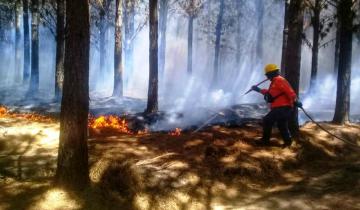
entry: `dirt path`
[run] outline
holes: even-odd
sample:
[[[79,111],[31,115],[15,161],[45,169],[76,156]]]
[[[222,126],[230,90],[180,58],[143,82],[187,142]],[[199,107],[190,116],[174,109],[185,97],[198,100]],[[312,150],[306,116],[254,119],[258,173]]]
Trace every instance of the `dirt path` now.
[[[311,123],[303,126],[301,139],[289,149],[282,149],[280,140],[274,138],[272,147],[256,147],[253,140],[259,136],[259,126],[250,124],[241,128],[214,127],[197,134],[183,133],[179,136],[171,136],[167,134],[152,134],[93,137],[89,139],[92,186],[85,192],[77,195],[52,187],[51,178],[54,173],[56,162],[58,123],[32,123],[21,120],[0,118],[0,209],[156,209],[247,209],[251,210],[274,209],[304,210],[309,209],[329,210],[334,209],[360,209],[360,162],[359,153],[337,140],[329,138],[326,134],[316,129]],[[339,135],[360,141],[360,125],[351,125],[341,127],[326,125]]]

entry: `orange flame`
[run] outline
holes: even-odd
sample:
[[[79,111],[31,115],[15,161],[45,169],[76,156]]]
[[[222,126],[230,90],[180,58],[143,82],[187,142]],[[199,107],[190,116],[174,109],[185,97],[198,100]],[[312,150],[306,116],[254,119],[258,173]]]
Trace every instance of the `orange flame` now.
[[[9,109],[3,106],[0,106],[0,117],[1,117],[19,118],[31,121],[36,122],[50,123],[56,121],[52,118],[47,116],[43,116],[38,114],[30,113],[12,113],[8,110]]]
[[[8,109],[6,107],[0,106],[0,117],[5,117],[8,113]]]
[[[108,115],[110,116],[100,116],[96,118],[90,117],[89,120],[89,128],[95,130],[104,130],[117,133],[121,133],[132,134],[131,130],[129,129],[128,124],[125,119],[121,119],[120,117],[112,115]]]
[[[168,134],[172,136],[180,136],[182,131],[183,130],[179,128],[175,128],[175,130],[174,131],[170,131]]]

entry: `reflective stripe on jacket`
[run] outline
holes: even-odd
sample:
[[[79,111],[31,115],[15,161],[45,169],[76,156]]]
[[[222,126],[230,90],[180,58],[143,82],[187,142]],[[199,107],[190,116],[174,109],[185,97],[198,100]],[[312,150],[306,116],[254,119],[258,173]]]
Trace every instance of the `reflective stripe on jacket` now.
[[[276,97],[276,98],[271,104],[271,108],[273,108],[287,106],[293,107],[293,104],[297,97],[295,92],[290,85],[286,79],[281,76],[277,76],[272,79],[269,89],[262,89],[261,92],[263,94],[269,93],[272,97]]]

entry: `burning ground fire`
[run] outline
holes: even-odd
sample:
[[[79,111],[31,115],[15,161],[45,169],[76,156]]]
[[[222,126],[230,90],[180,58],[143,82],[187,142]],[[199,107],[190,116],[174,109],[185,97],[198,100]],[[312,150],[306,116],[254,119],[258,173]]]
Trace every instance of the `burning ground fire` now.
[[[150,132],[146,129],[135,132],[130,129],[127,121],[117,116],[111,115],[106,116],[102,115],[103,116],[95,117],[89,117],[89,124],[90,132],[92,135],[105,134],[122,134],[141,135],[149,133]],[[168,132],[168,135],[175,136],[180,136],[182,131],[180,128],[176,128],[175,130]]]
[[[120,117],[112,115],[108,115],[110,116],[100,116],[96,118],[93,117],[89,117],[89,125],[88,123],[89,128],[93,131],[103,131],[112,133],[116,133],[133,134],[133,133],[129,128],[128,123],[125,119],[121,119]]]
[[[101,134],[108,133],[115,133],[130,134],[134,134],[129,128],[126,120],[121,118],[117,116],[110,115],[108,116],[100,116],[96,118],[93,117],[89,117],[88,127],[89,127],[91,133],[96,134],[103,133]],[[37,114],[31,113],[15,113],[11,112],[7,107],[0,106],[0,118],[18,118],[28,120],[34,122],[39,122],[46,123],[55,122],[55,119]],[[143,134],[147,133],[147,130],[137,132],[137,134]]]
[[[51,123],[56,121],[54,119],[50,117],[37,114],[31,113],[13,113],[9,111],[9,109],[3,106],[0,106],[0,118],[8,117],[11,118],[18,118],[28,120],[34,122]]]
[[[127,120],[118,116],[112,115],[102,115],[97,117],[89,116],[88,127],[89,127],[90,135],[98,135],[119,134],[142,135],[150,133],[147,129],[138,131],[134,131],[129,128],[129,125]],[[18,118],[28,120],[33,122],[50,123],[57,121],[50,117],[32,113],[16,113],[10,112],[8,108],[0,105],[0,118],[6,118],[4,117],[13,118]],[[174,136],[180,136],[183,131],[179,128],[175,128],[175,130],[169,131],[167,135]]]

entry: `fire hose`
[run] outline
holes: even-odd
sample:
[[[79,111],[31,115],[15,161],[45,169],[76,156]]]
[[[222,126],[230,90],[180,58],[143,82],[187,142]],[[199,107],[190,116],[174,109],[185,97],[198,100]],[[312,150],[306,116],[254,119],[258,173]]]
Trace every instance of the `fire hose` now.
[[[342,138],[332,133],[325,128],[319,123],[314,120],[307,112],[303,107],[297,107],[300,108],[303,112],[311,121],[312,122],[321,129],[331,136],[346,143],[356,147],[359,149],[360,149],[359,145],[356,144],[344,138]]]
[[[358,149],[360,149],[359,145],[356,144],[344,138],[338,136],[332,133],[325,128],[319,123],[315,121],[311,115],[301,106],[302,107],[299,107],[303,112],[311,121],[312,122],[322,130],[331,136],[335,138],[353,146],[357,148]],[[193,133],[197,133],[199,131],[207,125],[219,115],[224,116],[224,113],[222,112],[218,112],[213,115],[204,123],[194,131],[193,132]],[[225,108],[230,111],[234,112],[236,111],[230,108]]]

